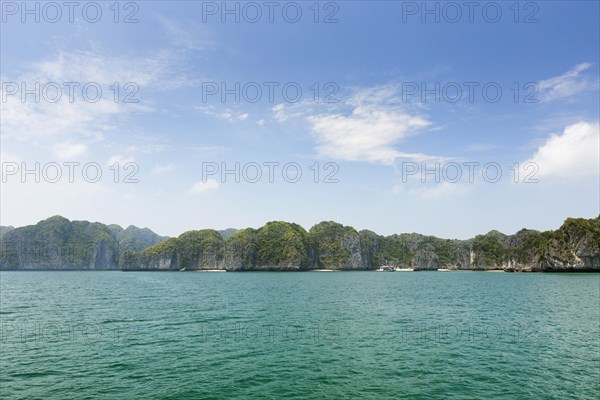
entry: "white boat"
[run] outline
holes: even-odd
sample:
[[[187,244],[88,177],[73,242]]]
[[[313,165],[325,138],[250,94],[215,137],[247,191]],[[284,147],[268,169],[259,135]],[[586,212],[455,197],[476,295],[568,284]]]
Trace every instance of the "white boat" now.
[[[202,270],[197,270],[194,272],[224,272],[228,272],[224,269],[206,269]]]
[[[395,271],[400,272],[410,272],[414,271],[414,268],[396,268]]]
[[[397,270],[392,266],[385,265],[383,266],[382,266],[378,269],[375,271],[382,272],[393,272]]]
[[[438,271],[445,272],[450,271],[449,269],[445,268],[440,268],[436,270]]]

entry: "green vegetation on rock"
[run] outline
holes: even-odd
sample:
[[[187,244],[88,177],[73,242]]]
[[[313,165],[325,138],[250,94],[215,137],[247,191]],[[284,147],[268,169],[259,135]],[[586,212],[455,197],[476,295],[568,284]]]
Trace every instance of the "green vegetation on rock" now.
[[[224,230],[219,230],[218,232],[222,237],[225,241],[238,231],[238,229],[233,228],[229,228]]]
[[[124,252],[118,238],[117,226],[85,221],[71,221],[61,216],[53,216],[36,224],[10,230],[2,236],[0,244],[0,269],[120,269],[121,262],[120,257]],[[137,240],[135,232],[130,227],[128,233],[128,239],[137,243],[136,248],[143,246],[143,240]],[[148,230],[139,230],[152,237],[161,238]]]
[[[474,264],[479,267],[484,267],[491,266],[496,267],[501,265],[504,259],[505,251],[501,237],[495,233],[497,232],[492,231],[487,234],[476,236],[473,240],[473,250],[475,253],[475,260]]]
[[[255,268],[257,264],[258,252],[258,244],[257,231],[251,228],[247,228],[236,232],[227,240],[225,252],[225,263],[227,268],[231,269],[246,270],[250,270]]]
[[[147,228],[141,228],[131,225],[124,229],[117,225],[109,225],[109,228],[117,240],[122,251],[128,250],[135,251],[140,251],[157,244],[167,239],[166,237],[162,237]]]
[[[412,267],[418,270],[434,270],[439,268],[462,269],[501,269],[509,271],[600,271],[600,219],[568,218],[558,230],[545,232],[523,229],[512,235],[505,235],[495,230],[468,240],[450,240],[413,233],[387,236],[381,236],[371,231],[364,230],[359,233],[354,228],[331,221],[318,223],[307,232],[299,224],[277,221],[268,223],[258,229],[230,230],[231,235],[210,229],[185,232],[178,237],[165,240],[151,231],[130,226],[126,229],[85,221],[70,221],[58,215],[31,226],[5,230],[0,243],[0,269],[113,269],[136,270],[180,270],[223,269],[235,271],[252,270],[303,270],[321,268],[344,269],[374,269],[384,264],[389,264],[399,267]]]
[[[7,233],[15,229],[13,226],[0,226],[0,239]]]
[[[257,259],[257,265],[267,267],[282,267],[286,269],[306,269],[309,265],[309,256],[310,246],[306,231],[298,224],[277,221],[270,222],[257,230],[257,244],[258,248]]]
[[[177,246],[178,252],[181,262],[181,268],[194,269],[208,268],[221,262],[223,258],[223,249],[224,241],[220,234],[216,231],[211,229],[196,231],[189,231],[184,233],[177,238]]]
[[[315,244],[319,267],[339,269],[344,268],[361,268],[362,264],[362,254],[361,237],[355,229],[332,221],[322,222],[312,227],[309,232],[312,240]]]
[[[411,265],[414,255],[409,248],[409,244],[414,237],[415,236],[406,234],[402,235],[393,235],[381,238],[381,251],[379,257],[379,264],[383,264],[392,265],[398,267],[405,267]],[[419,239],[423,236],[418,235]]]

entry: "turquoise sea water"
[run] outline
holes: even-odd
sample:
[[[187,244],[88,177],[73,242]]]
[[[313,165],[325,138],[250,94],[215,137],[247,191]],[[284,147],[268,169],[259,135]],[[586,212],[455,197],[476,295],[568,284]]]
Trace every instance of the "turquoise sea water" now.
[[[600,274],[519,274],[472,272],[431,272],[387,273],[367,272],[245,273],[1,272],[0,277],[1,348],[0,399],[196,399],[263,398],[286,399],[598,399],[600,395]]]

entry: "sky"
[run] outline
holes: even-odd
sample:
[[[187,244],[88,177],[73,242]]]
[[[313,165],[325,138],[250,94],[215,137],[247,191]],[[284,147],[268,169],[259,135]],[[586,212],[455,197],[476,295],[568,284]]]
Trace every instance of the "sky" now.
[[[597,1],[463,2],[348,1],[244,2],[157,1],[45,3],[0,2],[1,155],[0,224],[22,226],[59,214],[68,218],[147,227],[162,235],[176,236],[189,229],[259,227],[272,220],[294,221],[306,228],[327,219],[386,235],[409,232],[464,239],[495,229],[511,234],[525,227],[540,230],[557,229],[567,217],[594,218],[600,213],[600,94],[599,89],[600,9]]]

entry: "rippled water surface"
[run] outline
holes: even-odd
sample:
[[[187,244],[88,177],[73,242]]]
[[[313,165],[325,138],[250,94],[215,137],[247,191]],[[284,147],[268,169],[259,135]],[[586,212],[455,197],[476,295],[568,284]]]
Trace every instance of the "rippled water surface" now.
[[[0,392],[1,399],[202,399],[255,398],[316,399],[478,399],[598,399],[600,395],[600,274],[522,274],[463,272],[378,273],[374,272],[236,273],[4,272],[0,274],[1,357]]]

